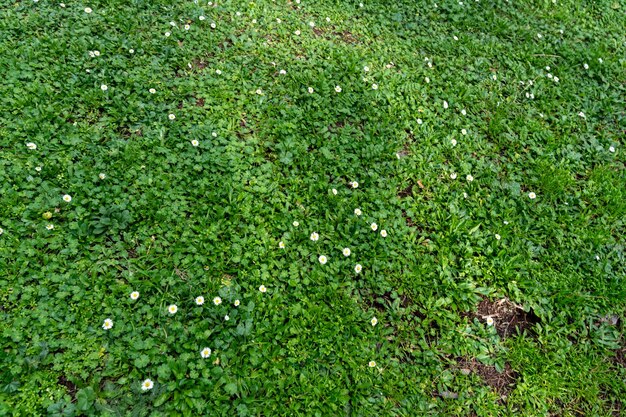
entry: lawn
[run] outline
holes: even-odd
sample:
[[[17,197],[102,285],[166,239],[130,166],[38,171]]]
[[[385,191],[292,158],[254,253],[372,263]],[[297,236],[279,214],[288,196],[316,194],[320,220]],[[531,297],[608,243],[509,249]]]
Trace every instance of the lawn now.
[[[626,416],[626,141],[626,4],[623,0],[433,1],[338,0],[178,1],[147,0],[23,1],[1,3],[0,9],[0,416],[501,416]]]

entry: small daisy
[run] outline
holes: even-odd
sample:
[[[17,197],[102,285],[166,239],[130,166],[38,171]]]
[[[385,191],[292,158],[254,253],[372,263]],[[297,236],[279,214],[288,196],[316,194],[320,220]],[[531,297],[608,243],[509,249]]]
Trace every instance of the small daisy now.
[[[338,94],[339,93],[343,90],[342,89],[338,84],[336,87],[335,85],[335,90]]]
[[[461,112],[461,114],[465,116],[466,114],[467,113],[465,109],[462,109]]]
[[[338,191],[337,190],[333,188],[332,191],[333,195],[337,195]]]
[[[203,296],[199,296],[195,298],[195,303],[200,306],[204,304],[205,300]]]
[[[236,308],[237,307],[240,305],[240,300],[238,299],[236,299],[233,304]]]
[[[342,252],[345,257],[349,257],[351,253],[351,250],[348,248],[344,248]]]
[[[418,118],[417,121],[418,125],[424,124],[423,123],[423,122],[421,118]]]
[[[129,49],[129,53],[132,54],[134,54],[135,50],[134,52],[134,49]]]
[[[358,264],[357,264],[354,269],[357,274],[361,272],[362,270],[362,265]]]
[[[148,379],[142,382],[142,384],[141,389],[144,391],[150,390],[153,388],[154,384],[152,380]]]
[[[377,84],[373,84],[372,87],[373,90],[377,90],[378,89],[378,85]]]
[[[184,29],[187,30],[191,29],[190,28],[190,26],[191,25],[188,24],[184,25]]]
[[[106,178],[106,174],[105,173],[101,173],[98,175],[99,179],[104,180]]]
[[[330,17],[326,17],[325,21],[326,19],[326,22],[330,22],[331,21]]]
[[[259,288],[259,290],[261,293],[265,293],[267,290],[267,288],[263,285],[262,284]]]
[[[312,20],[310,23],[309,21],[309,26],[313,28],[314,26],[315,28],[315,24]]]
[[[370,226],[373,231],[376,231],[378,229],[378,225],[376,223],[372,223],[371,226]]]
[[[281,75],[285,75],[286,74],[286,70],[282,69],[279,71],[280,76]]]
[[[453,38],[456,42],[457,41],[460,39],[455,35],[454,34]]]
[[[87,6],[84,10],[84,12],[88,14],[92,13],[92,9],[88,7]]]
[[[278,24],[282,23],[282,20],[280,18],[278,18],[276,19],[277,23],[280,23]]]
[[[257,95],[262,95],[263,93],[264,92],[260,89],[257,89],[256,92]]]
[[[41,172],[42,168],[41,166],[37,166],[36,168],[35,166],[35,170],[38,172]]]
[[[554,76],[550,73],[549,72],[546,76],[548,77],[546,78],[550,78],[550,79]]]
[[[214,305],[218,306],[219,305],[222,303],[222,299],[218,296],[217,296],[215,297],[214,297],[213,301]]]
[[[65,202],[69,202],[68,203],[72,201],[72,197],[69,195],[67,194],[62,197],[62,198]]]
[[[210,348],[206,347],[202,349],[200,353],[202,358],[206,358],[210,357],[212,351]]]
[[[37,145],[34,143],[30,142],[26,144],[27,148],[30,150],[35,150],[37,149]]]
[[[100,51],[96,50],[94,50],[93,53],[95,57],[101,56],[100,55]]]
[[[378,319],[375,317],[373,317],[370,321],[370,322],[372,326],[376,326],[378,322]]]
[[[100,87],[102,91],[106,91],[108,90],[108,86],[103,84],[104,85],[100,85],[102,86]]]
[[[112,328],[113,326],[113,321],[109,318],[108,318],[104,320],[102,327],[104,330],[108,330]]]
[[[579,116],[583,118],[587,118],[586,117],[585,113],[581,111],[581,112],[578,113],[578,117]]]
[[[191,141],[192,146],[196,147],[199,146],[199,141],[194,139],[194,140]]]
[[[136,300],[138,299],[140,295],[139,292],[135,291],[133,291],[132,293],[131,291],[130,297],[132,300]]]
[[[472,175],[468,174],[466,177],[466,179],[468,182],[472,182],[474,179]]]
[[[368,366],[372,368],[376,367],[376,362],[372,360],[372,362],[371,360],[368,364]]]
[[[354,213],[356,216],[360,216],[362,215],[362,211],[358,208],[357,207],[354,211]]]
[[[1,227],[0,229],[0,234],[1,236],[4,232],[4,231]]]
[[[351,184],[352,188],[358,188],[359,184],[357,181],[353,181]]]
[[[583,66],[584,69],[587,70],[589,69],[589,65],[586,63],[584,63]]]
[[[468,194],[465,192],[464,191],[463,195],[466,200],[468,198]]]
[[[557,83],[558,83],[560,79],[558,78],[560,77],[555,76],[553,79],[554,82]]]
[[[494,81],[497,80],[497,76],[498,75],[494,74],[493,73],[492,78]]]
[[[230,317],[227,315],[225,315],[224,318],[225,321],[229,321]]]
[[[298,227],[299,226],[299,222],[297,221],[295,221],[292,223],[294,227]]]
[[[216,69],[215,73],[218,75],[221,75],[222,73],[223,72],[219,69]]]
[[[319,263],[323,265],[327,263],[327,257],[323,255],[320,255],[318,259]]]
[[[169,32],[165,32],[164,36],[165,34],[165,37],[168,37],[172,34]]]
[[[536,198],[536,194],[534,192],[530,192],[528,195],[528,196],[530,199],[534,199]]]
[[[301,31],[299,30],[297,30],[293,33],[297,36],[299,36],[301,33]]]
[[[174,314],[178,311],[178,307],[175,305],[173,304],[168,307],[168,312],[173,315]]]
[[[450,178],[453,180],[455,180],[457,178],[457,174],[453,172],[453,173],[450,174]]]
[[[383,238],[387,237],[387,235],[388,235],[386,230],[384,229],[383,228],[380,232],[380,233]]]
[[[537,38],[541,39],[543,36],[542,34],[538,33],[537,36]]]
[[[310,94],[312,94],[314,91],[315,90],[311,87],[307,87],[309,88],[307,89]]]
[[[204,21],[206,19],[205,16],[199,16],[199,20],[202,21]]]
[[[63,8],[65,8],[66,7],[64,3],[60,3],[59,6]]]
[[[173,114],[169,114],[168,116],[169,120],[173,120],[177,117]]]
[[[48,230],[52,230],[54,229],[54,225],[52,224],[48,224],[47,226],[46,224],[46,229]]]
[[[364,66],[363,68],[364,72],[369,72],[370,68],[368,66]]]
[[[466,129],[462,129],[461,131],[462,135],[467,135],[467,130]]]
[[[425,81],[426,83],[430,83],[430,78],[429,77],[425,77]]]
[[[613,153],[615,152],[615,148],[614,146],[610,146],[609,148],[609,152]]]
[[[214,22],[213,21],[210,25],[211,28],[215,29],[216,27],[216,23]]]
[[[493,326],[494,324],[494,319],[492,317],[488,317],[486,320],[487,325],[489,326]]]
[[[279,248],[281,249],[285,249],[285,243],[282,241],[280,241],[279,244]]]
[[[602,58],[598,58],[598,62],[602,64],[603,63],[603,59]]]
[[[310,240],[314,241],[318,241],[319,237],[319,234],[317,232],[313,232],[310,236]]]
[[[217,135],[218,137],[217,132],[212,132],[212,137],[217,137]]]
[[[447,101],[444,101],[443,103],[443,107],[444,109],[448,109],[449,105]]]
[[[457,141],[456,139],[452,139],[451,142],[451,144],[453,147],[457,145]]]
[[[495,234],[495,236],[496,240],[500,240],[501,238],[502,237],[498,234]]]

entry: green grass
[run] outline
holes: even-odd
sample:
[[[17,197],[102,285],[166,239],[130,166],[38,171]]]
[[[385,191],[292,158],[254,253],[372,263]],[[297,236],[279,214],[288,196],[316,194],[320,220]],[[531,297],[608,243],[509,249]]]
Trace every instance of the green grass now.
[[[216,5],[155,1],[59,3],[42,1],[6,2],[0,6],[0,259],[0,415],[371,416],[459,415],[598,416],[626,415],[625,264],[626,175],[624,153],[626,122],[625,1],[438,1],[336,1],[218,1]],[[502,334],[503,316],[494,315],[495,327],[476,309],[483,298],[528,311],[526,328]],[[510,386],[496,388],[489,378],[513,374]],[[199,355],[204,346],[213,350],[209,359]],[[154,382],[152,389],[141,390],[146,378]],[[459,368],[476,360],[469,373]]]

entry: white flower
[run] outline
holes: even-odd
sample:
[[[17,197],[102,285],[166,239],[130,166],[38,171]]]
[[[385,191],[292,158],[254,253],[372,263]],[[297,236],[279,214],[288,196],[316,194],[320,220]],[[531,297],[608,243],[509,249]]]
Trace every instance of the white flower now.
[[[285,249],[285,243],[282,241],[280,241],[279,244],[279,248],[281,249]]]
[[[262,284],[259,288],[259,290],[261,293],[265,293],[267,290],[267,288],[263,285]]]
[[[554,76],[550,73],[549,72],[546,76],[548,77],[546,78],[551,78]]]
[[[93,51],[89,51],[89,55],[91,58],[95,57],[95,55]]]
[[[343,90],[342,89],[338,84],[336,87],[335,85],[335,90],[338,94],[339,93]]]
[[[55,229],[54,228],[54,225],[52,224],[48,224],[47,226],[46,224],[46,229],[51,230]]]
[[[210,25],[211,28],[215,29],[216,27],[216,23],[214,22],[213,21]]]
[[[463,195],[466,200],[468,198],[468,194],[465,192],[464,191]]]
[[[430,83],[430,78],[429,77],[425,77],[425,81],[426,83]]]
[[[370,226],[373,231],[376,231],[378,229],[378,225],[376,223],[372,223],[371,226]]]
[[[64,3],[60,3],[59,6],[63,8],[65,8],[65,4]]]
[[[581,112],[578,113],[578,117],[579,116],[583,118],[587,118],[586,117],[585,113],[581,111]]]
[[[463,109],[461,110],[461,114],[465,116],[466,115],[466,111],[467,110]]]
[[[487,325],[489,326],[493,326],[494,324],[494,319],[492,317],[488,317],[486,320]]]
[[[358,188],[359,184],[357,181],[353,181],[351,184],[352,188]]]
[[[598,62],[602,64],[603,63],[603,59],[602,58],[598,58]]]
[[[297,30],[293,33],[297,36],[299,36],[301,33],[301,31],[299,30]]]
[[[200,17],[199,15],[199,20],[202,21],[204,21],[206,19],[205,16],[201,15]]]
[[[177,117],[173,114],[169,114],[168,117],[170,120],[173,120]]]
[[[315,23],[312,21],[310,21],[309,24],[309,26],[313,28],[314,26],[315,28]]]
[[[496,240],[500,240],[501,238],[502,237],[498,234],[495,234],[495,236]]]
[[[560,79],[559,78],[555,76],[553,79],[554,82],[557,83],[558,83]]]
[[[448,109],[449,106],[447,101],[444,101],[443,104],[444,109]]]
[[[457,178],[457,174],[453,172],[453,173],[450,174],[450,178],[453,180],[455,180]]]
[[[451,142],[451,144],[453,147],[457,145],[457,141],[456,139],[452,139]]]
[[[191,25],[188,24],[184,25],[184,29],[187,30],[191,29],[190,28],[190,26]]]
[[[238,299],[236,299],[233,304],[234,304],[235,307],[238,307],[240,304],[240,300]]]
[[[538,33],[537,36],[540,40],[543,36],[542,34]]]
[[[505,220],[503,223],[506,225],[510,224],[509,223],[509,222]]]
[[[174,27],[177,25],[176,22],[172,21],[171,20],[170,24],[173,28]]]
[[[34,143],[30,142],[26,144],[27,148],[30,150],[35,150],[37,149],[37,145]]]
[[[282,20],[280,18],[278,18],[276,19],[277,23],[280,23],[278,24],[282,23]]]
[[[427,64],[429,68],[432,68],[433,65],[432,62],[428,62]]]
[[[462,135],[466,135],[467,134],[467,130],[466,129],[462,129],[461,131]]]
[[[364,7],[364,4],[363,3],[359,3],[359,7],[362,8]]]
[[[215,71],[217,75],[221,75],[222,73],[222,71],[218,69],[215,70],[217,71]]]
[[[292,223],[294,227],[298,227],[299,226],[299,222],[297,221],[295,221]]]
[[[134,49],[129,49],[129,53],[132,54],[134,54],[135,50],[134,52]]]
[[[102,91],[106,91],[108,90],[108,86],[103,84],[104,85],[100,85],[102,86],[100,87]]]
[[[549,66],[547,66],[545,67],[546,71],[550,71],[551,67]]]
[[[4,231],[1,227],[0,229],[0,234],[1,236],[4,232]]]
[[[169,32],[165,32],[164,36],[165,34],[165,37],[168,37],[172,34]]]
[[[262,95],[263,93],[264,92],[260,89],[257,89],[256,92],[257,95]]]
[[[615,152],[615,148],[614,146],[610,146],[609,148],[609,152],[613,153]]]
[[[371,360],[368,364],[368,366],[372,368],[376,367],[376,362],[372,360],[372,362]]]
[[[310,94],[312,94],[314,91],[315,90],[311,87],[307,87],[309,88],[307,89]]]
[[[598,255],[596,255],[595,258],[598,262],[600,260],[600,256]]]
[[[344,256],[348,257],[349,255],[350,257],[351,252],[352,251],[348,248],[344,248],[342,252]]]
[[[472,175],[468,174],[466,177],[466,179],[468,182],[472,182],[474,179]]]
[[[333,188],[332,191],[333,194],[336,195],[337,195],[338,191],[337,190]]]
[[[110,318],[106,318],[108,319],[105,319],[103,324],[102,327],[104,330],[108,330],[112,328],[113,326],[113,322]]]
[[[213,301],[214,305],[218,306],[219,305],[222,303],[222,299],[218,296],[217,296],[215,297],[214,297]]]
[[[87,6],[84,10],[84,12],[88,14],[92,13],[92,9],[88,7]]]
[[[310,236],[310,240],[314,241],[318,241],[319,237],[319,234],[317,232],[313,232]]]
[[[376,326],[377,322],[378,324],[378,319],[375,317],[373,317],[370,321],[370,322],[372,326]]]
[[[363,68],[364,72],[369,72],[370,68],[368,66],[364,66]]]
[[[133,291],[132,293],[131,291],[130,297],[132,300],[136,300],[138,299],[140,295],[139,292],[135,291]]]
[[[378,89],[378,85],[377,84],[373,84],[372,87],[373,90],[377,90]]]
[[[354,211],[354,213],[356,216],[360,216],[362,213],[362,211],[358,208],[357,207]]]
[[[584,63],[583,66],[585,70],[588,70],[589,69],[589,65],[586,63]]]
[[[251,24],[256,24],[257,23],[257,19],[253,19],[251,22],[253,23]]]
[[[528,195],[528,196],[530,199],[534,199],[536,198],[536,194],[534,192],[530,192]]]
[[[423,122],[421,118],[418,118],[417,121],[418,125],[421,125]]]
[[[212,137],[217,137],[217,135],[218,137],[217,132],[212,132]]]
[[[497,76],[498,75],[494,74],[493,73],[492,78],[494,81],[497,80]]]
[[[323,265],[327,263],[327,257],[323,255],[320,255],[318,259],[319,263]]]
[[[384,229],[382,229],[380,233],[383,238],[386,238],[388,234],[387,235],[387,231]]]
[[[37,166],[36,168],[35,166],[35,170],[38,172],[41,172],[42,168],[41,166]]]
[[[199,146],[199,141],[194,139],[194,140],[191,141],[192,146],[196,147]]]
[[[173,315],[174,314],[178,311],[178,307],[175,305],[173,304],[168,307],[168,312]]]
[[[146,391],[152,389],[154,385],[153,381],[149,379],[144,380],[142,383],[141,389],[144,391]]]
[[[229,321],[230,317],[227,315],[225,315],[224,318],[225,321]]]
[[[62,198],[65,202],[69,202],[68,203],[72,201],[72,197],[69,195],[67,194],[62,197]]]
[[[453,38],[456,42],[457,41],[460,39],[455,35],[454,34]]]
[[[358,264],[357,264],[354,269],[357,274],[361,272],[362,270],[362,265]]]
[[[210,348],[206,347],[202,349],[200,353],[202,358],[206,358],[210,357],[211,353],[212,352]]]
[[[195,303],[198,305],[203,305],[205,301],[205,300],[203,296],[199,296],[195,298]]]
[[[105,173],[101,173],[97,176],[102,180],[104,180],[106,178],[106,174]]]
[[[286,70],[282,69],[279,71],[280,76],[281,75],[285,75],[286,74]]]

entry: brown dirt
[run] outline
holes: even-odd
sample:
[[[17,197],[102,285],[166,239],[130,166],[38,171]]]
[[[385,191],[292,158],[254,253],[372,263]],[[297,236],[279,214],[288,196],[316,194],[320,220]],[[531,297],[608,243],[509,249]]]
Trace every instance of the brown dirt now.
[[[76,401],[76,396],[77,388],[75,384],[67,379],[64,374],[58,377],[58,384],[63,386],[66,387],[67,391],[71,398],[71,401],[74,402]]]
[[[518,375],[507,363],[503,372],[499,373],[494,366],[485,365],[473,358],[462,358],[457,361],[456,369],[477,373],[485,383],[491,387],[502,396],[508,395],[514,388]]]
[[[478,304],[477,312],[469,314],[470,317],[476,318],[482,322],[486,322],[487,318],[490,317],[494,319],[494,325],[500,337],[505,338],[514,334],[532,330],[532,326],[541,320],[536,316],[532,310],[525,312],[522,307],[511,302],[508,298],[492,301],[486,298]]]

